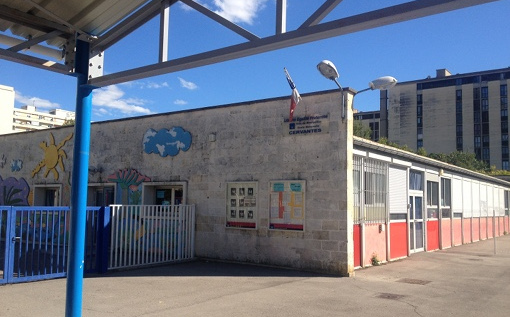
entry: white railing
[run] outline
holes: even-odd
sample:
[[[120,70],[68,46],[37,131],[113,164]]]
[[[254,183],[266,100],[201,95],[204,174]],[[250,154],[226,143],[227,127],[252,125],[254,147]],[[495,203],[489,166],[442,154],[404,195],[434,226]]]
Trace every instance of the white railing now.
[[[195,205],[170,205],[166,206],[154,205],[111,205],[111,233],[109,269],[145,266],[149,265],[194,259],[194,251]]]

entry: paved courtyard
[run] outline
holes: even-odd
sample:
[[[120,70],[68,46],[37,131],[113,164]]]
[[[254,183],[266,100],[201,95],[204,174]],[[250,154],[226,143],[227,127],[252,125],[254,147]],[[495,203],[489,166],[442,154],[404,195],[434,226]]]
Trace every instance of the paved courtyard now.
[[[492,239],[441,251],[417,253],[408,258],[380,266],[357,270],[354,278],[342,278],[297,271],[249,265],[202,261],[198,261],[153,268],[109,273],[85,278],[83,293],[83,316],[295,316],[510,316],[510,235],[496,238],[496,248]],[[0,286],[0,316],[64,316],[66,279],[58,279],[38,282]]]

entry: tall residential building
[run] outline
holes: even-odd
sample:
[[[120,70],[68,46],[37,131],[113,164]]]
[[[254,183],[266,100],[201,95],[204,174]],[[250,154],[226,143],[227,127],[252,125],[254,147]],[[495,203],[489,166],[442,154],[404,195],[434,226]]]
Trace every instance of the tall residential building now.
[[[380,134],[387,137],[391,141],[402,145],[406,145],[415,150],[422,147],[429,153],[450,153],[455,151],[474,152],[477,158],[493,165],[498,169],[509,170],[508,95],[508,85],[510,81],[510,68],[499,69],[462,74],[453,75],[446,69],[437,70],[436,77],[400,83],[390,90],[381,92]]]
[[[37,130],[51,128],[61,126],[68,120],[75,120],[75,112],[60,109],[53,109],[46,112],[38,111],[35,106],[26,105],[19,108],[14,108],[15,93],[13,87],[1,86],[0,84],[0,134],[5,134]]]

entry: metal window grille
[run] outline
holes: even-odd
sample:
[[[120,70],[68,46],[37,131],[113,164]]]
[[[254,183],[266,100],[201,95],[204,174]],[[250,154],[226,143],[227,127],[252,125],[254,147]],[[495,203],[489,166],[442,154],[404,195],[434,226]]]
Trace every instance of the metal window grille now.
[[[376,223],[385,222],[387,211],[387,197],[388,163],[371,159],[365,159],[361,157],[355,156],[353,161],[354,205],[354,223],[358,223],[363,220],[366,223]]]

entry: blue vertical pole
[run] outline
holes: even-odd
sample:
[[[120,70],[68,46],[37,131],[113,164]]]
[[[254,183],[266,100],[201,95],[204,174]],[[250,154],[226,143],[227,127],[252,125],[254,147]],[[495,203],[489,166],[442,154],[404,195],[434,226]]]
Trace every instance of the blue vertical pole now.
[[[76,59],[75,72],[77,76],[77,91],[75,125],[75,138],[72,175],[71,198],[71,218],[69,248],[69,256],[67,266],[66,308],[65,316],[72,317],[81,316],[82,310],[82,296],[84,265],[85,233],[86,225],[86,212],[90,140],[92,96],[92,87],[87,86],[89,57],[89,44],[83,41],[77,40],[76,51]]]

